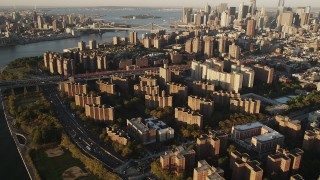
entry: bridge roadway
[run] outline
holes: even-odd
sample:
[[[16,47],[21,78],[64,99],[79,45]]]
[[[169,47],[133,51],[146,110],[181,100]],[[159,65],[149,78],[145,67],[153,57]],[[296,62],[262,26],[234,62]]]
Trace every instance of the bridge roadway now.
[[[4,80],[0,80],[0,88],[4,89],[13,88],[23,87],[28,86],[45,85],[52,84],[56,84],[61,82],[67,80],[67,78],[62,76],[47,76],[43,77],[34,77],[29,79],[25,79],[9,80],[8,81]],[[152,67],[150,68],[142,68],[131,70],[123,70],[107,71],[90,73],[80,74],[75,75],[75,80],[80,79],[89,79],[91,80],[98,79],[101,77],[105,78],[110,76],[113,75],[121,75],[125,76],[136,75],[140,75],[149,70],[157,70],[160,68],[156,67]],[[190,69],[190,65],[175,65],[173,66],[169,66],[169,68],[174,69],[186,70]]]

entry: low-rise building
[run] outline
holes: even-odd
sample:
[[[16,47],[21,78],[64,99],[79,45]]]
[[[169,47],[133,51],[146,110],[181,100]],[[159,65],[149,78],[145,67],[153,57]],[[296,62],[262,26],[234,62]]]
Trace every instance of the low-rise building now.
[[[128,143],[130,139],[130,138],[127,133],[122,130],[115,128],[111,127],[107,127],[106,130],[107,135],[113,142],[117,142],[119,144],[126,146]]]
[[[283,179],[288,179],[290,174],[296,174],[299,170],[302,157],[303,153],[304,153],[302,149],[296,148],[290,151],[283,149],[278,146],[275,153],[272,154],[268,156],[267,163],[267,170],[268,174],[272,174],[275,173]]]
[[[116,94],[115,88],[115,84],[108,82],[100,81],[98,81],[96,82],[98,90],[103,93],[111,94],[112,95]]]
[[[283,145],[284,141],[284,136],[278,132],[263,124],[259,122],[253,122],[255,123],[250,123],[241,125],[237,125],[232,127],[231,136],[234,141],[242,146],[247,149],[252,149],[261,154],[265,153],[272,152],[275,150],[277,145]]]
[[[309,113],[308,120],[310,122],[317,121],[315,120],[320,120],[320,110],[319,110]]]
[[[161,97],[160,95],[145,95],[145,106],[148,108],[152,109],[168,107],[172,107],[172,96],[166,96],[165,91],[162,91]]]
[[[303,143],[303,149],[310,152],[311,151],[315,151],[319,153],[320,153],[320,129],[318,128],[314,128],[316,129],[310,130],[305,131]]]
[[[252,114],[259,114],[260,112],[260,108],[261,102],[260,100],[244,99],[239,98],[235,98],[230,100],[230,110],[234,112],[240,112]]]
[[[220,168],[215,168],[214,166],[210,166],[205,160],[200,160],[202,161],[198,161],[198,165],[195,169],[194,167],[193,180],[206,180],[210,179],[219,180],[225,180],[223,177],[224,171]]]
[[[222,131],[210,131],[209,134],[202,134],[196,141],[196,146],[197,158],[200,159],[205,159],[214,157],[219,155],[222,153],[226,152],[228,140],[228,135]]]
[[[179,146],[174,149],[175,150],[165,152],[165,154],[160,156],[160,160],[161,168],[169,171],[178,175],[179,174],[181,174],[187,171],[192,171],[195,161],[195,151],[193,150],[189,150],[183,147],[184,146]]]
[[[241,154],[240,152],[236,151],[232,152],[231,151],[230,160],[230,167],[232,170],[232,179],[235,180],[262,180],[263,176],[263,170],[260,165],[261,165],[258,161],[249,159],[250,157],[249,155],[245,153]]]
[[[161,142],[174,138],[174,130],[170,127],[167,126],[164,122],[160,121],[159,122],[157,118],[150,118],[146,119],[138,118],[128,119],[127,121],[128,133],[132,136],[136,138],[141,141],[143,145],[149,144],[157,142],[155,141]]]
[[[180,123],[186,125],[194,125],[199,128],[202,129],[203,125],[203,115],[202,115],[198,112],[197,111],[193,111],[189,109],[178,107],[176,108],[175,109],[175,119]]]
[[[299,136],[301,132],[301,125],[299,120],[291,120],[289,117],[285,116],[277,115],[275,118],[276,121],[279,127],[279,132],[292,137],[294,138]]]
[[[114,107],[109,106],[105,105],[98,105],[92,104],[94,105],[87,105],[89,104],[85,105],[85,112],[86,116],[96,121],[102,122],[107,121],[113,121],[114,119]]]
[[[85,107],[86,104],[91,105],[95,104],[100,105],[101,103],[101,96],[95,96],[91,94],[92,95],[82,94],[79,94],[75,95],[75,103],[76,105],[81,107]]]

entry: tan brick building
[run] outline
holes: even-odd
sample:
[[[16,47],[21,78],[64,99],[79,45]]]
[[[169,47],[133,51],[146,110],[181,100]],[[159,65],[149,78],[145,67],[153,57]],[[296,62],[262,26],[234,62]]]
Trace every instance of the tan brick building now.
[[[252,114],[259,114],[260,112],[260,108],[261,102],[260,100],[244,99],[239,98],[235,98],[230,100],[230,110],[234,112],[240,112]]]
[[[255,123],[251,123],[233,126],[231,132],[231,137],[235,142],[248,149],[252,149],[261,154],[272,152],[276,149],[277,145],[283,145],[284,141],[284,136],[276,131],[265,125],[259,122],[253,122]]]
[[[175,150],[165,152],[165,154],[160,156],[160,160],[161,168],[169,171],[178,175],[179,174],[181,174],[187,171],[192,171],[195,161],[195,151],[193,150],[189,150],[181,146],[179,146],[174,149]]]
[[[119,69],[126,69],[127,66],[129,66],[133,65],[133,60],[131,59],[123,59],[121,60],[120,60],[118,65],[119,67]]]
[[[195,125],[199,128],[202,129],[203,125],[203,115],[202,115],[198,112],[197,111],[193,111],[189,109],[178,107],[176,108],[175,109],[175,118],[179,123],[184,124],[191,125]]]
[[[198,165],[195,169],[194,167],[193,180],[213,180],[225,180],[223,177],[224,171],[220,168],[215,168],[214,166],[210,166],[205,160],[200,160],[199,162],[198,160]]]
[[[122,130],[111,127],[107,127],[106,130],[107,136],[114,142],[116,142],[122,145],[127,145],[130,139],[130,137]]]
[[[139,85],[134,85],[134,94],[137,95],[155,95],[159,94],[159,86],[142,86],[138,84]]]
[[[305,131],[303,143],[303,149],[307,151],[315,151],[319,153],[320,153],[320,129],[318,128],[314,128],[316,129],[310,130]]]
[[[301,133],[301,126],[300,121],[296,120],[291,120],[289,117],[278,115],[275,118],[275,119],[279,127],[279,132],[280,132],[291,137],[298,137]]]
[[[116,94],[115,88],[115,84],[108,82],[100,81],[96,81],[97,87],[100,92],[109,94],[113,95]]]
[[[255,73],[255,80],[269,84],[271,84],[273,82],[274,70],[274,69],[267,66],[262,66],[259,64],[255,64],[257,65],[254,65],[253,69]]]
[[[148,67],[149,65],[149,63],[147,57],[140,57],[135,60],[136,61],[135,64],[136,65],[140,67]]]
[[[205,159],[214,157],[219,155],[222,153],[226,152],[228,140],[228,135],[222,131],[210,131],[209,134],[204,134],[197,138],[196,142],[196,146],[197,158],[200,159]]]
[[[111,81],[112,79],[112,83],[114,83],[119,89],[123,91],[127,91],[129,87],[129,79],[127,77],[117,76],[112,76]]]
[[[240,152],[236,151],[232,152],[231,151],[230,162],[230,167],[232,170],[232,179],[235,180],[262,180],[263,176],[263,170],[260,166],[260,164],[258,161],[248,159],[250,158],[248,154],[245,153],[241,154]]]
[[[88,87],[87,84],[73,83],[67,82],[65,82],[61,84],[61,90],[66,93],[67,93],[68,96],[75,96],[77,94],[87,94],[88,92],[87,93],[88,89],[87,91]]]
[[[189,108],[190,108],[195,111],[198,111],[206,117],[211,117],[213,113],[214,107],[214,102],[210,100],[205,98],[201,98],[197,96],[188,96],[188,104]]]
[[[86,116],[94,120],[102,122],[107,121],[113,121],[114,119],[114,108],[110,106],[104,105],[85,105],[85,112]]]
[[[229,109],[230,105],[230,99],[237,99],[241,98],[240,93],[236,93],[233,91],[214,91],[212,94],[212,98],[216,106],[228,107]]]
[[[169,83],[167,83],[167,93],[170,95],[177,95],[178,97],[185,98],[188,96],[188,87],[184,85],[175,83],[173,82]]]
[[[153,78],[149,76],[141,76],[139,77],[140,81],[140,86],[157,86],[158,84],[157,79]]]
[[[75,96],[75,103],[76,105],[81,107],[85,107],[85,105],[92,105],[94,104],[101,105],[101,96],[97,96],[84,94],[78,94],[76,95]]]
[[[268,156],[267,163],[267,173],[270,174],[276,173],[278,175],[283,179],[288,179],[290,175],[295,174],[297,173],[300,167],[301,159],[302,161],[303,150],[296,148],[290,151],[283,149],[278,146],[275,153],[272,154]]]
[[[206,96],[213,93],[214,92],[215,86],[212,84],[199,81],[194,81],[193,84],[193,94],[195,95],[202,96]]]
[[[135,138],[141,141],[141,143],[145,145],[148,144],[154,143],[156,142],[157,134],[157,129],[151,126],[152,127],[149,127],[144,123],[142,118],[132,118],[131,120],[127,119],[127,129],[129,134]]]
[[[157,108],[172,107],[172,102],[173,97],[171,96],[166,96],[165,91],[162,91],[161,97],[160,95],[145,95],[145,106],[148,108],[155,109]]]
[[[164,64],[164,65],[163,69],[161,66],[159,69],[160,84],[162,85],[166,85],[166,83],[171,82],[171,71],[168,67],[168,64]]]

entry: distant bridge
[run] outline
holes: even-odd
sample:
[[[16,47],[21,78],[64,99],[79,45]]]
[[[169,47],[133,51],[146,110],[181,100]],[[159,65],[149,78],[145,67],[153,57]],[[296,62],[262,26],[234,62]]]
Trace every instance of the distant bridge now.
[[[148,31],[157,29],[169,31],[167,32],[173,32],[177,29],[173,29],[169,27],[165,27],[162,25],[158,25],[153,23],[149,23],[149,24],[139,26],[131,27],[123,27],[119,26],[105,25],[97,27],[88,27],[90,26],[82,27],[77,27],[76,29],[80,31],[91,30],[103,31],[104,30],[112,30],[129,31]]]

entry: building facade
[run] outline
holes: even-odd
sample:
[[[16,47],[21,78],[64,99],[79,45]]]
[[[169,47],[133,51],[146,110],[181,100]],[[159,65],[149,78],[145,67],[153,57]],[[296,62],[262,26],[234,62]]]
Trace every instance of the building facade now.
[[[260,108],[261,102],[260,100],[244,99],[239,98],[235,98],[230,100],[230,110],[234,112],[240,112],[252,114],[259,114],[260,112]]]
[[[193,180],[206,180],[210,179],[219,180],[225,180],[223,177],[224,171],[220,168],[215,168],[214,166],[210,166],[205,160],[200,160],[202,161],[198,161],[198,165],[195,169],[194,167]]]
[[[87,94],[88,88],[87,84],[73,83],[67,82],[65,82],[61,84],[61,90],[67,94],[68,96],[72,96],[72,97],[76,95],[77,94]]]
[[[108,82],[100,81],[98,81],[96,82],[98,90],[103,93],[111,94],[112,95],[116,94],[115,88],[115,84]]]
[[[198,111],[206,117],[211,117],[213,113],[214,107],[214,102],[210,100],[205,98],[201,98],[197,96],[188,96],[188,107],[192,110],[194,111]]]
[[[161,97],[160,95],[145,95],[145,106],[148,108],[152,109],[168,107],[172,107],[173,97],[171,96],[166,96],[165,91],[162,91]]]
[[[200,129],[202,129],[203,125],[203,115],[202,115],[198,112],[197,111],[193,111],[189,109],[178,107],[176,108],[175,109],[175,118],[179,123],[189,125],[194,125]]]
[[[98,105],[92,104],[94,105],[87,105],[89,104],[85,105],[85,113],[87,117],[92,119],[98,122],[111,121],[115,120],[114,119],[114,107],[109,106],[105,105]]]
[[[75,103],[76,105],[81,107],[85,107],[85,105],[92,105],[94,104],[101,105],[101,96],[97,96],[84,94],[78,94],[76,95],[75,96]]]

